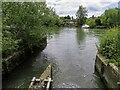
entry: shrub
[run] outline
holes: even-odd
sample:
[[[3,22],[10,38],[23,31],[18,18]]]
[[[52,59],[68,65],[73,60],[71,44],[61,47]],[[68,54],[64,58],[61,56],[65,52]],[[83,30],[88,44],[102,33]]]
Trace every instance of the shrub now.
[[[39,49],[42,45],[46,44],[46,39],[47,33],[48,31],[51,32],[50,30],[47,30],[46,26],[52,27],[57,26],[59,26],[60,22],[58,21],[60,20],[58,16],[53,9],[53,8],[50,7],[48,8],[46,3],[44,2],[3,2],[2,5],[2,47],[3,47],[2,51],[3,57],[6,57],[10,55],[14,52],[21,50],[25,49],[23,48],[31,49],[31,51],[33,47],[38,47]]]
[[[119,60],[120,62],[120,40],[119,42],[120,38],[120,34],[118,29],[114,28],[115,29],[111,29],[109,30],[100,37],[100,45],[98,49],[99,53],[100,53],[108,59],[111,61],[108,61],[116,64],[118,64],[119,63],[120,65]]]

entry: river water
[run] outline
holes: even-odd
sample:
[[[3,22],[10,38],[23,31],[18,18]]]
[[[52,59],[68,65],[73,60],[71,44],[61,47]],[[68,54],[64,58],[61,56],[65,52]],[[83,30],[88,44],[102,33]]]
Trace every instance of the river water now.
[[[17,68],[4,80],[3,81],[3,88],[27,88],[30,82],[30,81],[34,76],[39,77],[40,75],[44,70],[47,66],[47,65],[51,63],[53,67],[53,87],[56,88],[102,88],[106,87],[104,85],[97,74],[94,70],[95,59],[97,51],[96,44],[98,44],[99,43],[98,36],[102,30],[95,30],[72,28],[61,28],[61,29],[49,37],[48,36],[47,43],[48,43],[46,48],[41,52],[35,55],[33,55],[27,60]]]

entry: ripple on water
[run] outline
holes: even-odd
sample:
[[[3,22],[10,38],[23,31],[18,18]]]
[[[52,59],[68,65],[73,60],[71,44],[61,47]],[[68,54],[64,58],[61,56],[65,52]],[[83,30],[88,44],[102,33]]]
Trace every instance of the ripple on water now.
[[[58,85],[58,88],[82,88],[80,86],[74,83],[68,82],[66,83],[62,83]]]

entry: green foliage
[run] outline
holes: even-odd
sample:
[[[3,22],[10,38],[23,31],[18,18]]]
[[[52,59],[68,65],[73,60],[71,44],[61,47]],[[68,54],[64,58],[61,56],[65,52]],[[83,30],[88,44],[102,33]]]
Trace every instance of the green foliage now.
[[[92,27],[104,28],[106,27],[110,28],[108,27],[112,28],[111,27],[119,26],[120,24],[120,9],[118,8],[111,8],[113,9],[109,9],[104,12],[101,16],[94,18],[96,19],[92,18],[88,18],[86,21],[86,25],[87,24]],[[103,27],[101,27],[101,26],[102,26]]]
[[[72,18],[68,15],[64,17],[60,17],[60,23],[63,27],[64,26],[68,25],[68,23],[71,19]]]
[[[92,26],[92,28],[96,26],[95,21],[94,19],[90,18],[86,20],[86,24],[88,24],[91,28]]]
[[[95,21],[96,26],[101,26],[101,22],[100,18],[96,18]]]
[[[12,33],[8,31],[4,31],[3,34],[4,35],[2,39],[2,47],[3,53],[3,57],[5,57],[10,54],[14,52],[19,48],[18,44],[20,40],[17,40],[13,39],[13,34]]]
[[[3,2],[2,5],[2,20],[3,32],[2,30],[3,36],[2,43],[3,49],[2,51],[3,55],[7,56],[7,55],[11,54],[19,49],[25,48],[40,47],[42,42],[42,39],[45,38],[46,38],[46,33],[47,35],[48,30],[46,30],[46,26],[52,27],[56,25],[56,26],[60,26],[60,20],[58,16],[55,12],[53,8],[48,8],[45,2]]]
[[[106,33],[101,36],[100,41],[100,45],[98,49],[99,53],[100,53],[104,56],[107,56],[105,57],[111,60],[108,62],[117,62],[118,63],[120,59],[120,44],[119,39],[120,41],[119,36],[120,38],[120,33],[118,29],[111,29],[106,32]]]
[[[72,18],[68,15],[63,18],[65,19],[70,19]]]
[[[0,54],[2,54],[2,31],[0,31]]]
[[[109,9],[104,12],[100,17],[100,18],[102,25],[106,26],[107,27],[113,27],[119,25],[120,25],[120,18],[119,20],[120,16],[119,14],[120,10],[119,8],[111,8],[113,9]]]
[[[87,12],[86,8],[81,5],[80,7],[79,5],[79,8],[76,14],[77,20],[78,27],[79,26],[83,26],[81,25],[85,24],[87,13]]]

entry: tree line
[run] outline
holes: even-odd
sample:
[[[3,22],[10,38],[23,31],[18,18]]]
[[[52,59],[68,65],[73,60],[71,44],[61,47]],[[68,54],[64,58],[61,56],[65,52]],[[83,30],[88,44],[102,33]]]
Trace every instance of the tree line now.
[[[120,25],[120,8],[113,8],[106,10],[105,11],[103,14],[97,17],[94,17],[94,14],[92,17],[88,18],[87,17],[87,9],[81,5],[80,7],[79,5],[79,8],[76,14],[77,24],[77,25],[81,27],[82,25],[87,24],[92,28],[99,27],[104,27],[108,28],[111,27],[109,28],[115,27]]]
[[[88,18],[86,21],[86,23],[92,27],[101,26],[103,26],[107,28],[111,27],[109,28],[115,27],[119,25],[120,25],[120,19],[119,21],[120,15],[119,16],[120,12],[120,9],[118,8],[110,8],[112,9],[105,10],[105,12],[101,15],[97,17],[93,18]]]

